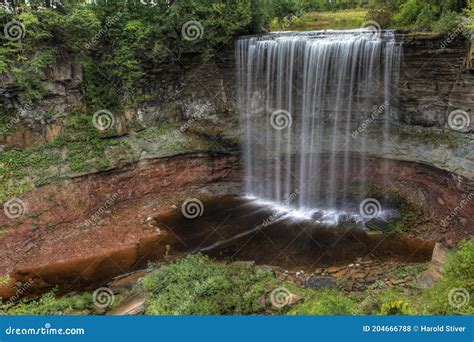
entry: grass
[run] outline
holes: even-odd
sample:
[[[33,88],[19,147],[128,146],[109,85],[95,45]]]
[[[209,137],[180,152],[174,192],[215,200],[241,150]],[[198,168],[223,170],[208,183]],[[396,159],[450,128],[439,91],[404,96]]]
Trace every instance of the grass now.
[[[289,31],[306,31],[315,30],[338,29],[349,29],[360,28],[362,24],[366,21],[365,16],[367,11],[364,9],[350,9],[348,10],[342,10],[334,12],[333,11],[321,12],[311,12],[303,14],[302,16],[287,25],[278,23],[278,21],[274,21],[271,26],[271,31],[278,31],[282,30]]]

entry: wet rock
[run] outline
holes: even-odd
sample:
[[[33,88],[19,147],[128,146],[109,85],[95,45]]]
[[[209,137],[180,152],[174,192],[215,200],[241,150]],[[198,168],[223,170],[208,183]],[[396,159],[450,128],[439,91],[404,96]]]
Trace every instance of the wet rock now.
[[[256,266],[256,271],[264,273],[271,273],[275,275],[276,272],[275,271],[273,267],[268,265],[260,265]]]
[[[391,230],[391,223],[387,221],[380,219],[375,218],[365,223],[365,227],[370,230],[375,231],[387,232]]]
[[[344,269],[344,267],[340,267],[332,266],[334,267],[329,267],[327,270],[328,273],[332,274],[337,272],[341,270],[342,269]]]
[[[347,274],[348,270],[344,268],[345,269],[342,269],[339,271],[331,275],[337,278],[342,277],[343,277]]]
[[[391,283],[394,285],[400,285],[406,283],[406,280],[404,279],[395,279],[391,280]]]
[[[115,293],[119,293],[125,290],[129,290],[131,289],[137,284],[138,280],[145,276],[146,272],[147,271],[137,271],[120,276],[111,281],[107,286],[109,288]]]
[[[365,278],[366,277],[366,273],[364,272],[357,272],[352,274],[351,275],[351,276],[353,279],[360,280]]]
[[[434,269],[440,273],[444,272],[443,271],[443,267],[449,253],[448,249],[443,246],[442,244],[438,243],[436,243],[434,248],[431,262]]]
[[[109,312],[108,315],[140,315],[144,313],[145,309],[145,305],[144,305],[146,298],[145,294],[141,293],[132,296],[128,298],[116,308]]]
[[[352,290],[354,286],[355,282],[351,280],[349,280],[345,282],[344,285],[348,290]]]
[[[318,290],[324,288],[333,288],[337,287],[337,284],[333,278],[329,277],[312,275],[304,280],[303,282],[303,286],[316,290]]]

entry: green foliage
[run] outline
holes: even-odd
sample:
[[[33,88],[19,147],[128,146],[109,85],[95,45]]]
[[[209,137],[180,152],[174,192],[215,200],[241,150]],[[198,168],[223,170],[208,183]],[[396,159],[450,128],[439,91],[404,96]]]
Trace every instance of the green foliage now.
[[[0,287],[4,286],[10,283],[11,281],[11,279],[9,275],[4,276],[0,277]]]
[[[205,61],[212,57],[214,52],[226,46],[231,46],[236,35],[260,32],[269,22],[272,15],[289,15],[295,11],[296,0],[245,0],[233,1],[219,0],[210,2],[206,0],[158,1],[152,6],[147,6],[138,1],[96,1],[92,3],[80,0],[67,2],[64,6],[39,6],[40,2],[32,2],[31,6],[16,1],[17,8],[13,13],[0,13],[3,25],[12,20],[19,20],[25,26],[25,37],[16,43],[3,38],[0,50],[0,72],[7,72],[13,75],[13,80],[21,89],[25,101],[35,101],[41,99],[45,92],[42,82],[48,65],[58,58],[71,59],[85,64],[85,79],[86,101],[91,110],[119,108],[121,95],[125,92],[132,94],[135,89],[142,87],[148,90],[150,83],[147,79],[148,70],[157,69],[163,63],[184,63],[189,59]],[[191,22],[198,29],[196,39],[186,40],[182,33],[183,25]]]
[[[402,4],[401,4],[399,12],[395,15],[396,22],[401,25],[407,26],[411,26],[417,29],[428,30],[435,30],[443,32],[447,32],[454,27],[459,24],[460,15],[468,6],[467,1],[447,0],[448,1],[416,0],[408,0]]]
[[[385,28],[389,26],[392,20],[393,13],[392,13],[391,9],[387,6],[382,6],[378,7],[370,8],[366,15],[366,20],[371,21],[377,22],[380,26],[381,28]]]
[[[358,303],[345,293],[337,290],[323,290],[314,292],[313,296],[297,307],[289,312],[290,315],[351,315],[360,313],[358,312]]]
[[[49,292],[37,300],[29,301],[23,300],[14,306],[11,307],[5,303],[0,303],[0,315],[55,315],[78,314],[82,311],[94,308],[94,304],[90,293],[84,293],[79,295],[58,297],[55,296],[54,292]]]
[[[163,315],[177,314],[184,315],[198,314],[203,315],[234,314],[240,315],[245,314],[255,314],[263,311],[264,307],[259,300],[267,294],[266,286],[272,285],[273,277],[270,273],[257,271],[252,269],[241,269],[230,267],[222,263],[215,262],[202,255],[191,255],[176,263],[162,267],[146,276],[142,283],[145,290],[151,293],[151,297],[146,301],[146,314]]]
[[[474,242],[470,241],[466,241],[459,244],[458,251],[450,255],[445,266],[445,273],[442,279],[433,287],[427,290],[424,294],[424,300],[427,304],[427,309],[431,314],[446,315],[460,315],[458,314],[470,315],[474,314],[474,305],[472,298],[474,291]],[[455,306],[458,304],[464,304],[457,307]],[[465,303],[463,298],[467,298]]]
[[[409,308],[407,303],[402,300],[395,300],[397,301],[393,301],[382,304],[380,312],[383,315],[406,315],[410,314]]]
[[[11,41],[5,38],[1,39],[2,43],[0,47],[0,72],[10,72],[14,82],[22,89],[22,101],[35,101],[41,99],[45,92],[42,81],[48,68],[57,57],[74,54],[77,58],[85,43],[98,28],[98,21],[88,7],[82,4],[77,4],[73,6],[65,6],[61,11],[51,8],[25,8],[12,14],[6,13],[0,13],[2,26],[13,20],[20,21],[24,27],[24,37],[18,41]]]

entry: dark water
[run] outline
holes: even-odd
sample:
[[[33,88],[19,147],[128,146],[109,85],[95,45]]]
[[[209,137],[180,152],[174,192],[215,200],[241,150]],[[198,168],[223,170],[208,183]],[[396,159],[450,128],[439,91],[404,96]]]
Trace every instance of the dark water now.
[[[393,260],[404,262],[421,262],[430,260],[434,243],[387,234],[368,234],[364,229],[347,227],[342,224],[335,227],[325,227],[307,219],[296,219],[292,217],[278,217],[270,207],[260,205],[251,200],[241,198],[226,197],[212,199],[203,203],[204,211],[202,216],[192,219],[185,218],[180,207],[171,213],[157,217],[157,223],[160,228],[170,232],[165,242],[170,245],[170,250],[175,253],[192,252],[202,252],[218,259],[231,260],[253,260],[260,264],[275,265],[291,269],[297,268],[322,267],[352,262],[359,258],[381,260],[379,261]]]

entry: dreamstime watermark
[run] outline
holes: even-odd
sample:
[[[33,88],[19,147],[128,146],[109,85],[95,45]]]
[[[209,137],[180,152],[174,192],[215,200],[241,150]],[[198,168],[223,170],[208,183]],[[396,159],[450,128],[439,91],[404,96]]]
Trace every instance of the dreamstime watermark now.
[[[474,199],[474,192],[473,194],[472,192],[465,196],[465,197],[450,213],[445,219],[441,220],[441,226],[446,227],[450,221],[458,215],[460,211],[466,207],[468,203]]]
[[[27,282],[18,287],[14,295],[6,302],[5,301],[5,306],[8,307],[12,305],[30,288],[33,283],[33,279],[31,277]]]
[[[466,111],[460,110],[454,110],[449,114],[447,123],[450,129],[460,132],[467,132],[469,129],[470,124],[471,120],[469,115]]]
[[[285,199],[283,203],[284,206],[289,206],[291,202],[292,202],[299,196],[300,192],[297,188],[293,193],[289,194],[284,194]],[[269,226],[269,225],[279,218],[279,211],[275,209],[269,217],[263,220],[262,226],[265,227]]]
[[[140,0],[140,3],[143,5],[154,7],[155,6],[158,4],[156,0]]]
[[[4,35],[6,39],[13,42],[17,42],[25,37],[26,31],[24,24],[19,21],[15,20],[8,22],[4,27]]]
[[[384,113],[386,109],[389,105],[389,101],[385,101],[382,105],[378,107],[371,113],[370,117],[365,120],[362,124],[357,127],[357,129],[352,132],[352,137],[353,139],[357,138],[360,134],[364,132],[371,123],[379,116],[383,113]]]
[[[187,22],[183,25],[181,29],[182,38],[188,41],[194,41],[198,40],[202,38],[204,33],[204,29],[202,25],[199,21],[193,20]]]
[[[292,123],[292,117],[290,113],[288,111],[284,110],[276,110],[271,114],[270,119],[270,123],[273,128],[280,131],[281,130],[287,129],[291,127]]]
[[[21,121],[22,117],[23,118],[30,112],[34,109],[34,104],[30,101],[21,106],[16,113],[15,117],[11,118],[4,126],[1,131],[0,134],[5,135],[17,124]]]
[[[380,36],[382,32],[381,26],[378,22],[374,21],[365,21],[361,26],[361,27],[364,31],[364,33],[370,36],[375,37],[380,37]]]
[[[94,127],[101,131],[104,131],[109,129],[114,126],[115,122],[115,118],[113,114],[109,111],[104,109],[96,112],[93,115],[92,124],[93,122]]]
[[[8,335],[85,335],[85,328],[52,328],[51,323],[45,323],[44,327],[34,328],[17,328],[10,326],[5,329],[5,334]]]
[[[282,308],[290,304],[291,296],[292,294],[287,288],[281,287],[273,290],[270,295],[270,301],[273,307],[278,308]]]
[[[219,277],[213,277],[209,278],[203,283],[197,283],[196,289],[193,292],[190,297],[185,300],[173,311],[173,315],[179,315],[186,314],[186,309],[188,309],[192,304],[200,296],[205,293],[208,288],[211,287],[213,282],[220,281],[218,280],[223,278],[221,276]]]
[[[105,25],[102,27],[100,29],[94,37],[93,37],[85,44],[85,48],[88,49],[98,44],[101,37],[107,33],[110,28],[111,27],[119,20],[122,15],[122,13],[121,12],[117,12],[113,17],[107,17],[105,20]]]
[[[448,297],[449,304],[453,307],[458,309],[461,308],[466,305],[470,302],[470,295],[468,291],[464,288],[454,288],[449,292]]]
[[[104,205],[99,208],[90,218],[80,224],[79,227],[90,227],[98,223],[105,213],[107,209],[113,205],[119,197],[119,194],[120,193],[116,192],[109,197],[106,201]]]
[[[101,288],[96,289],[93,294],[93,302],[97,307],[102,308],[102,309],[113,305],[115,298],[113,291],[109,288],[105,287],[101,287]]]
[[[359,211],[361,216],[366,219],[372,219],[378,216],[382,211],[382,207],[380,203],[377,199],[371,198],[367,198],[362,201],[359,206]]]
[[[171,134],[173,134],[175,138],[179,138],[185,132],[196,122],[199,121],[207,116],[206,112],[207,112],[210,107],[210,105],[208,104],[204,104],[203,106],[198,109],[197,113],[190,118],[182,125],[176,130]]]
[[[10,219],[16,219],[24,215],[27,210],[27,205],[25,202],[18,198],[11,198],[3,204],[4,210],[4,214]]]
[[[302,11],[298,11],[298,12],[290,16],[286,16],[282,19],[280,25],[279,23],[279,28],[283,30],[284,30],[294,23],[297,20],[303,15],[303,13]]]
[[[204,211],[204,206],[202,202],[198,199],[196,198],[192,198],[190,199],[186,199],[183,203],[181,207],[181,210],[184,217],[188,219],[194,219],[203,215]]]
[[[462,36],[469,38],[470,34],[469,26],[470,26],[473,20],[472,18],[464,18],[458,24],[445,35],[446,39],[440,44],[440,48],[444,49],[446,48],[459,37]]]

